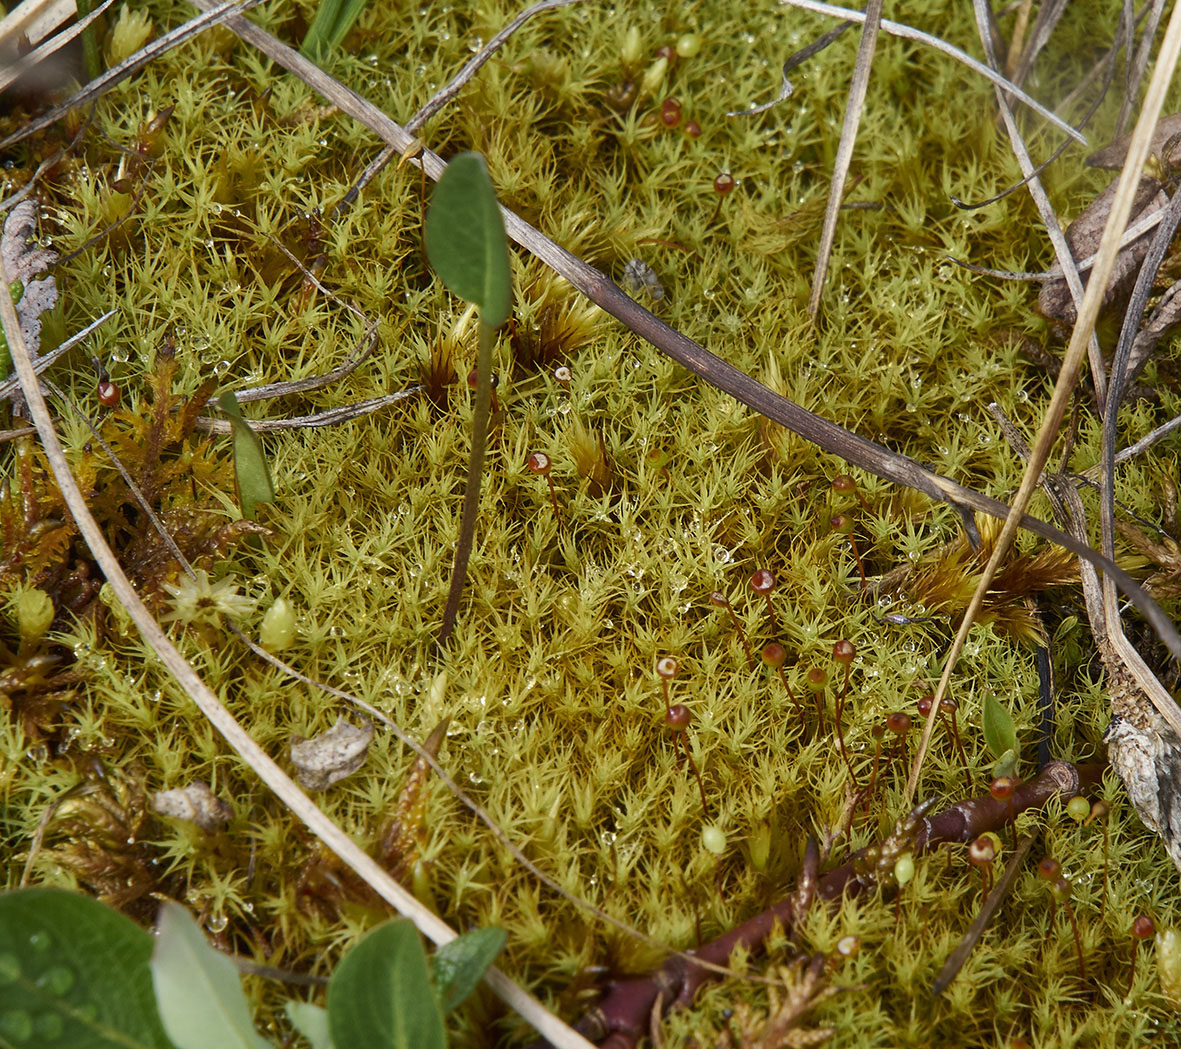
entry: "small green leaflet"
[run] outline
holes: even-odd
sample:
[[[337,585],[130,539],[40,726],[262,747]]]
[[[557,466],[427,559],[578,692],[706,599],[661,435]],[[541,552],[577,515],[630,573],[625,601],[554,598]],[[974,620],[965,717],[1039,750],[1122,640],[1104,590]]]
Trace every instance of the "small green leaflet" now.
[[[268,503],[274,501],[274,490],[267,462],[259,438],[243,417],[233,392],[222,394],[218,400],[219,406],[229,419],[233,433],[235,470],[242,513],[245,518],[254,520],[258,503]]]
[[[990,693],[985,693],[983,707],[983,730],[986,742],[994,757],[1000,758],[1009,751],[1018,752],[1018,744],[1015,725],[1010,712]]]
[[[511,270],[502,216],[483,156],[475,153],[461,153],[449,162],[434,191],[426,221],[425,240],[430,263],[445,285],[456,295],[479,306],[481,323],[495,329],[507,320],[511,304]]]

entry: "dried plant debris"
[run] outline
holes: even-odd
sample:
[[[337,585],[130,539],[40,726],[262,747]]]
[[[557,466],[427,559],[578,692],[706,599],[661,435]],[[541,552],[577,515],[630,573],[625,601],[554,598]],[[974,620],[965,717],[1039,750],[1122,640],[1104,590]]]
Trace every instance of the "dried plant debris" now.
[[[17,315],[25,342],[32,353],[40,350],[41,316],[56,305],[58,294],[54,277],[39,278],[57,259],[57,253],[39,246],[36,234],[37,207],[33,201],[27,200],[16,205],[8,215],[0,242],[0,263],[6,285],[20,284],[19,297],[14,296]],[[4,372],[9,367],[5,361]]]
[[[214,833],[226,824],[235,814],[231,805],[215,795],[206,783],[200,780],[196,780],[188,786],[155,793],[152,800],[153,811],[160,815],[185,820],[194,824],[206,833]]]
[[[370,744],[374,737],[374,728],[371,722],[365,720],[358,728],[341,716],[332,728],[311,739],[298,738],[291,745],[291,758],[300,784],[310,790],[324,790],[355,772],[364,764]]]
[[[1181,132],[1181,113],[1161,117],[1150,141],[1150,154],[1168,166],[1176,154],[1176,146],[1173,142]],[[1134,132],[1130,132],[1114,142],[1087,157],[1085,163],[1089,166],[1104,169],[1119,170],[1123,167]]]
[[[875,588],[881,593],[899,593],[930,612],[939,611],[958,617],[966,610],[1001,529],[1001,522],[989,517],[978,520],[981,548],[974,552],[966,535],[961,533],[932,557],[913,565],[903,565],[882,576]],[[1071,555],[1058,546],[1045,546],[1035,551],[1010,556],[994,577],[977,622],[989,624],[1017,641],[1039,642],[1044,629],[1026,599],[1044,591],[1074,584],[1079,576]]]
[[[721,1045],[733,1049],[805,1049],[823,1044],[836,1032],[834,1028],[801,1026],[807,1013],[824,1001],[840,993],[842,989],[830,986],[826,978],[826,957],[818,953],[809,962],[801,959],[791,966],[781,966],[773,974],[781,983],[768,989],[768,1007],[765,1012],[753,1009],[745,1003],[739,1003],[727,1028],[723,1030]]]
[[[1181,741],[1132,678],[1112,660],[1105,660],[1107,667],[1107,688],[1114,716],[1104,736],[1110,763],[1119,776],[1136,811],[1145,825],[1161,838],[1172,861],[1181,871]]]
[[[1064,234],[1075,261],[1080,262],[1097,251],[1119,184],[1117,177],[1070,225]],[[1103,307],[1111,307],[1128,295],[1151,244],[1152,234],[1150,229],[1121,249],[1116,258],[1103,302]],[[1065,328],[1072,326],[1077,318],[1077,311],[1065,279],[1057,278],[1044,283],[1038,299],[1038,310],[1049,319],[1060,322]],[[1159,180],[1146,176],[1141,178],[1133,202],[1130,224],[1138,222],[1164,207],[1169,201]],[[1060,275],[1061,269],[1056,264],[1050,272]],[[1084,285],[1088,276],[1084,272]]]

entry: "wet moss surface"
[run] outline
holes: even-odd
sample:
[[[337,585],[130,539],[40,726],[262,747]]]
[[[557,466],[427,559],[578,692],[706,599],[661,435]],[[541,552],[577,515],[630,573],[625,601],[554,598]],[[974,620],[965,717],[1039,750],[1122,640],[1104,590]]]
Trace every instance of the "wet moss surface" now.
[[[839,824],[851,783],[831,728],[844,671],[831,657],[839,639],[856,645],[844,707],[843,738],[861,786],[874,762],[874,727],[894,711],[911,714],[936,678],[974,567],[951,509],[857,471],[714,391],[588,304],[534,258],[514,249],[515,312],[497,347],[498,395],[466,600],[447,650],[437,650],[470,441],[475,322],[432,276],[422,253],[423,186],[413,166],[390,164],[339,218],[332,211],[379,147],[370,134],[220,28],[160,59],[101,99],[80,142],[37,186],[42,239],[67,258],[55,271],[62,302],[49,328],[68,333],[112,307],[118,314],[53,372],[136,475],[156,477],[155,507],[185,535],[213,590],[190,594],[127,498],[96,498],[120,556],[143,563],[143,587],[209,684],[273,756],[333,725],[343,706],[260,662],[224,631],[226,615],[252,633],[277,597],[294,607],[299,629],[283,656],[305,673],[372,702],[419,739],[450,718],[439,760],[562,888],[667,944],[687,949],[761,910],[793,886],[807,838]],[[1031,436],[1053,384],[1034,351],[1061,352],[1031,285],[973,277],[944,255],[1002,268],[1046,269],[1050,251],[1027,196],[964,212],[948,198],[984,199],[1020,176],[996,123],[991,87],[961,66],[910,41],[881,40],[819,325],[805,308],[857,37],[850,32],[794,74],[794,96],[760,117],[726,116],[774,95],[782,60],[832,23],[782,6],[577,5],[531,21],[419,135],[436,152],[482,151],[503,204],[618,281],[637,258],[635,293],[667,322],[801,405],[999,498],[1011,496],[1023,469],[985,408],[994,400]],[[188,902],[217,941],[269,964],[324,973],[382,912],[230,753],[99,589],[75,578],[86,559],[32,445],[6,444],[3,585],[9,594],[0,774],[6,885],[16,885],[47,806],[81,783],[50,819],[32,878],[94,891],[145,920],[158,892]],[[775,963],[858,936],[862,947],[831,974],[847,991],[819,1005],[811,1023],[835,1028],[832,1046],[1168,1044],[1181,1030],[1145,947],[1127,1000],[1133,917],[1177,925],[1177,873],[1108,777],[1109,827],[1078,825],[1058,803],[1017,821],[1069,874],[1090,979],[1079,982],[1071,929],[1030,864],[956,982],[937,1000],[928,988],[980,905],[980,877],[959,849],[920,859],[906,888],[813,912]],[[1031,776],[1039,727],[1033,640],[1049,637],[1057,671],[1055,757],[1100,759],[1108,707],[1074,572],[1027,536],[952,682],[967,767],[941,727],[920,790],[952,801],[986,790],[993,761],[980,728],[986,694],[1012,711]],[[573,1019],[580,1004],[561,990],[591,966],[641,972],[660,956],[534,881],[439,783],[429,783],[408,881],[456,928],[499,923],[509,934],[503,969]],[[279,498],[261,511],[264,538],[237,532],[230,441],[178,426],[194,395],[322,374],[339,364],[364,336],[365,322],[307,282],[278,243],[378,326],[378,351],[343,382],[245,408],[255,421],[314,413],[426,382],[424,393],[346,424],[264,437]],[[487,5],[376,5],[323,66],[397,119],[405,119],[515,12]],[[380,731],[363,768],[317,798],[357,841],[376,849],[415,757]],[[1069,93],[1115,29],[1068,11],[1032,90],[1053,105]],[[764,1005],[765,987],[729,979],[665,1021],[666,1044],[718,1044],[727,1008]],[[875,796],[833,847],[831,863],[886,833],[905,807],[906,755],[888,739]],[[1166,519],[1175,441],[1121,467],[1116,497],[1151,523]],[[222,833],[151,815],[149,794],[204,779],[237,813]],[[828,671],[826,730],[792,704],[776,671],[748,659],[715,590],[725,593],[755,652],[781,641],[792,691],[809,703],[808,670]],[[1168,344],[1144,376],[1156,399],[1132,402],[1120,416],[1130,440],[1178,413],[1175,347]],[[1050,197],[1071,217],[1107,182],[1072,150],[1044,173]],[[491,1046],[527,1036],[489,995],[464,1007],[458,1044]],[[665,724],[659,657],[679,660],[669,697],[692,712],[686,739],[710,802],[710,816]],[[977,51],[969,11],[925,3],[886,13]],[[12,149],[0,196],[13,191],[77,129],[81,116]],[[79,474],[99,489],[118,483],[84,425],[62,408],[60,425]],[[17,596],[32,587],[55,600],[53,630],[32,642],[20,637]],[[249,16],[284,41],[299,42],[310,5],[267,4]],[[919,569],[892,589],[864,593],[850,544],[829,522],[846,513],[870,580],[903,565]],[[1082,397],[1069,465],[1079,471],[1098,461],[1099,423]],[[118,409],[100,406],[88,356],[98,356],[123,394]],[[756,568],[774,572],[774,620],[747,582]],[[560,523],[546,482],[526,466],[531,452],[549,455]],[[1040,156],[1060,141],[1035,118],[1024,120]],[[276,992],[255,982],[262,1017],[276,1031]],[[170,4],[147,4],[156,32],[182,20]],[[1101,106],[1090,141],[1103,144],[1119,100]],[[657,75],[657,48],[691,51]],[[720,857],[702,846],[705,825],[724,833]],[[860,494],[832,490],[833,476],[849,473]]]

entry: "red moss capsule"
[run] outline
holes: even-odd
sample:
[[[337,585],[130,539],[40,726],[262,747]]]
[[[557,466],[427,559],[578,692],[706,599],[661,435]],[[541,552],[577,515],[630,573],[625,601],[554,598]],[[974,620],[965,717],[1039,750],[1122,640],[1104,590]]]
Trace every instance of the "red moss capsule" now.
[[[699,123],[695,120],[689,120],[684,126],[683,131],[686,136],[695,139],[700,138],[702,134],[702,129]]]
[[[907,714],[900,712],[893,712],[887,716],[885,723],[887,730],[899,736],[905,735],[909,730],[911,726],[911,719]]]
[[[677,704],[668,708],[666,715],[666,725],[671,729],[675,731],[682,731],[686,729],[691,721],[691,713],[685,705],[681,704]]]
[[[776,642],[771,642],[764,647],[761,654],[763,662],[768,666],[774,668],[782,667],[786,663],[787,657],[787,652],[783,645]]]
[[[665,98],[661,105],[660,118],[662,123],[669,128],[675,128],[681,123],[682,115],[682,108],[680,102],[674,98]]]
[[[107,407],[114,407],[120,402],[120,391],[118,387],[107,379],[99,382],[97,386],[97,396],[100,403]]]
[[[1006,801],[1012,798],[1015,787],[1014,781],[1011,777],[1005,776],[1001,776],[994,779],[990,785],[990,793],[993,798],[999,801]]]
[[[527,465],[529,470],[535,473],[544,475],[549,473],[551,469],[551,460],[545,453],[539,452],[534,452],[527,458]]]
[[[1037,870],[1040,878],[1047,881],[1052,881],[1058,878],[1061,872],[1061,866],[1059,862],[1052,857],[1045,857],[1039,862]]]
[[[733,191],[736,185],[736,181],[730,172],[724,171],[718,174],[713,181],[713,187],[716,193],[722,196],[726,195]]]
[[[754,572],[750,578],[750,587],[757,593],[765,595],[770,593],[774,588],[776,584],[776,579],[774,574],[770,570],[764,569],[759,569]]]
[[[856,647],[850,642],[846,640],[840,640],[833,644],[832,656],[834,660],[847,665],[851,663],[856,653]]]
[[[677,660],[673,657],[665,656],[657,660],[656,665],[656,673],[663,678],[668,679],[675,678],[679,670],[679,665]]]

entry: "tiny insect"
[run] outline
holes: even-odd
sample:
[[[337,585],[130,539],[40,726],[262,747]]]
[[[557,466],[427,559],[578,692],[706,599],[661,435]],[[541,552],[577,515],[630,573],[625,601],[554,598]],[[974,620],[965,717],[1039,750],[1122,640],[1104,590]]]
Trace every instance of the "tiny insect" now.
[[[887,613],[880,615],[873,613],[875,620],[880,623],[894,625],[908,625],[917,623],[936,622],[946,618],[942,615],[930,616],[909,616],[899,613]]]
[[[645,290],[653,301],[659,301],[663,299],[665,291],[655,271],[643,261],[637,258],[633,258],[626,263],[622,278],[623,287],[630,294],[634,296]]]

